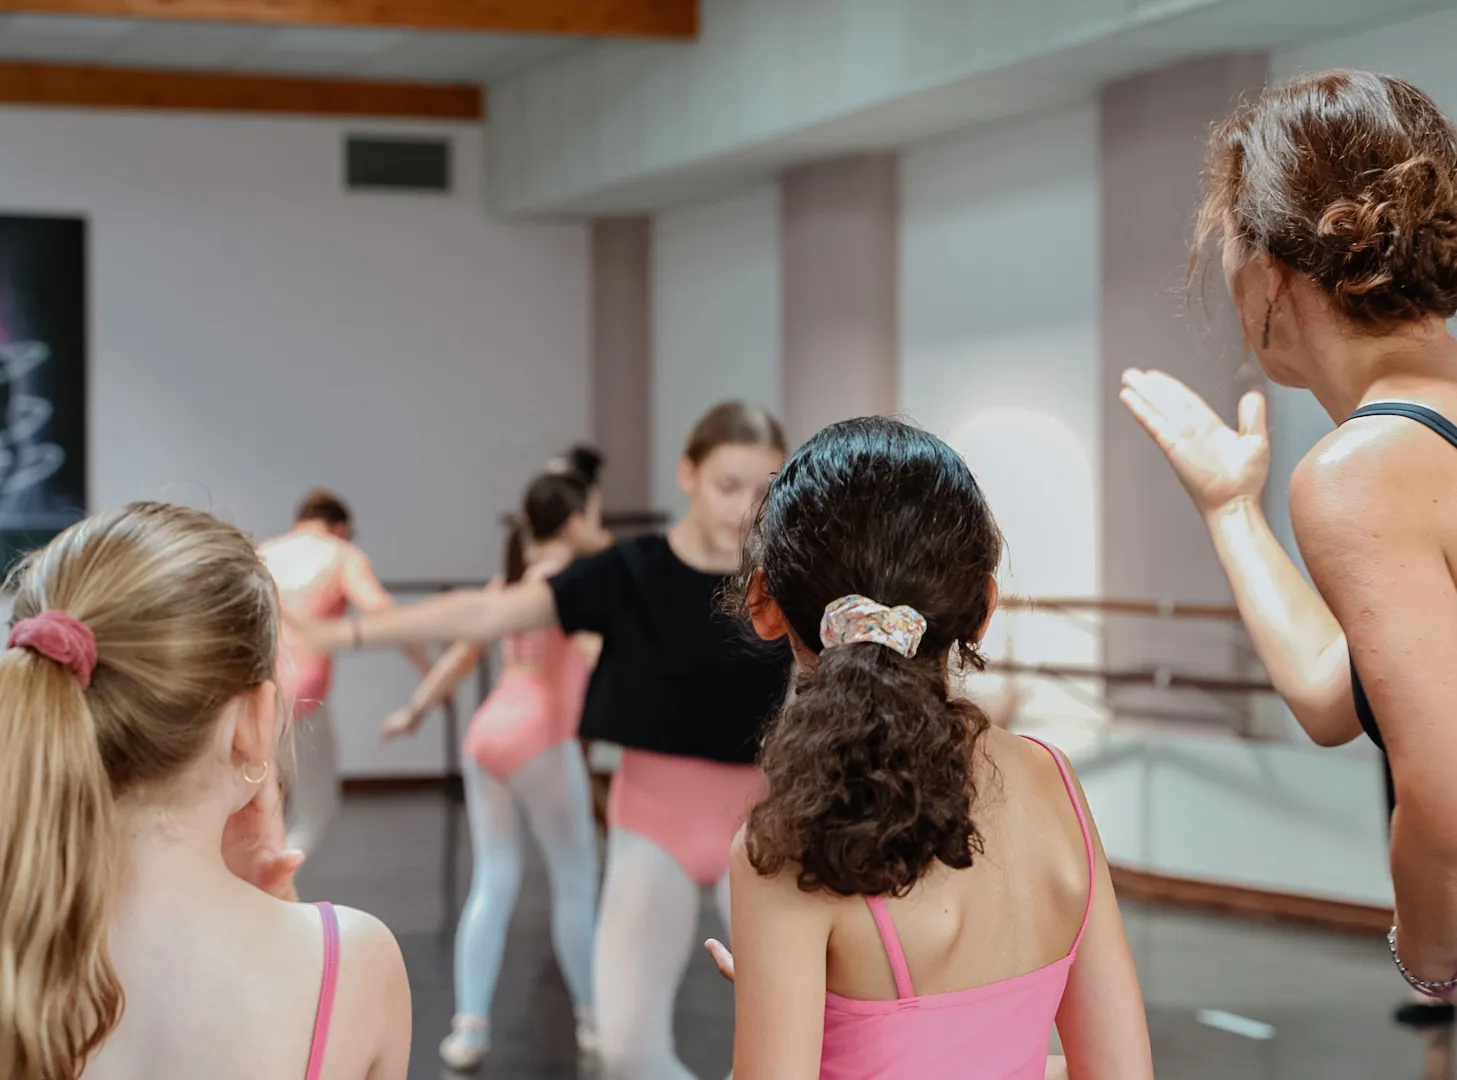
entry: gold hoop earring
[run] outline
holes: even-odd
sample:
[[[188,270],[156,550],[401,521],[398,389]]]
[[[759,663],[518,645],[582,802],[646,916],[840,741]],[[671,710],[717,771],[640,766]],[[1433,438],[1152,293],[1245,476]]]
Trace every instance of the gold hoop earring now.
[[[270,763],[265,761],[262,766],[263,770],[261,775],[255,779],[249,775],[249,767],[245,764],[241,771],[243,780],[250,785],[256,786],[262,784],[269,774],[270,768]]]

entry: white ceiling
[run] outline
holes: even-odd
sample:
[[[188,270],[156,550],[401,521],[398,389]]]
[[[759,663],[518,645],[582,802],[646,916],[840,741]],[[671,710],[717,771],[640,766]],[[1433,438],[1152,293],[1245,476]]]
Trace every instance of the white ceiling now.
[[[576,47],[582,39],[560,36],[313,27],[287,27],[16,14],[0,16],[0,60],[293,75],[451,83],[488,82]]]

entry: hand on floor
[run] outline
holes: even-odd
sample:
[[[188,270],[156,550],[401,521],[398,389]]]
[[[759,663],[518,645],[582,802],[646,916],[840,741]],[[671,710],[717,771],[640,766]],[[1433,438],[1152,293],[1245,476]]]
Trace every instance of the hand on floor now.
[[[714,961],[721,975],[730,982],[734,982],[735,976],[734,959],[729,949],[716,939],[708,939],[705,943],[705,947]]]

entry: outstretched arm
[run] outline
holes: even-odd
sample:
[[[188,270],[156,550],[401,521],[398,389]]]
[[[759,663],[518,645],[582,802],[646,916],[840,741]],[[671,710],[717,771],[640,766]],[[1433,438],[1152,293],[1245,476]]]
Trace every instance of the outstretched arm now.
[[[1346,637],[1320,594],[1309,584],[1274,535],[1257,501],[1240,501],[1224,506],[1205,517],[1219,559],[1232,587],[1240,614],[1256,653],[1270,675],[1271,681],[1309,737],[1319,745],[1337,746],[1355,739],[1362,731],[1355,710]]]
[[[415,643],[467,641],[489,644],[507,635],[551,628],[558,623],[551,586],[545,581],[520,583],[503,589],[470,590],[451,593],[430,600],[355,619],[318,621],[289,617],[310,648],[322,652],[395,647]]]
[[[484,646],[470,642],[458,642],[449,649],[433,667],[412,694],[408,705],[388,718],[382,729],[382,737],[388,739],[414,732],[428,713],[452,695],[459,685],[477,666],[484,652]]]
[[[357,548],[351,548],[346,555],[343,566],[342,583],[347,600],[358,611],[366,613],[376,613],[389,610],[395,606],[394,600],[379,581],[367,556]],[[400,650],[407,660],[423,674],[428,674],[432,666],[432,660],[428,652],[420,645],[407,645]]]
[[[1361,734],[1352,696],[1346,640],[1340,625],[1318,592],[1306,580],[1275,537],[1261,509],[1261,495],[1267,478],[1269,449],[1263,395],[1247,393],[1239,405],[1239,430],[1230,429],[1197,394],[1176,379],[1159,372],[1131,370],[1125,374],[1121,399],[1162,450],[1203,517],[1256,652],[1276,688],[1310,738],[1320,745],[1342,745]]]

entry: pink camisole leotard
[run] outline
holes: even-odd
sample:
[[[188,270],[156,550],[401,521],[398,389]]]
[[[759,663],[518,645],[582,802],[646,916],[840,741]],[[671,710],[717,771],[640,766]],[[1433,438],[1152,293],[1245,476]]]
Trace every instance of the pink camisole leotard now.
[[[488,774],[504,781],[534,756],[577,736],[590,670],[586,658],[573,641],[558,628],[519,635],[502,641],[502,676],[473,719],[466,734],[464,750]]]
[[[827,993],[821,1071],[821,1080],[1044,1080],[1050,1035],[1091,910],[1095,856],[1090,830],[1073,782],[1059,754],[1039,741],[1057,762],[1081,828],[1089,867],[1089,893],[1081,926],[1069,953],[1058,961],[1024,975],[961,991],[923,996],[916,995],[900,939],[883,898],[866,897],[892,967],[898,995],[894,1001],[864,1001]]]
[[[265,543],[260,548],[260,554],[278,583],[281,603],[291,610],[312,619],[335,619],[343,617],[349,609],[343,581],[341,551],[342,542],[310,533],[294,532]],[[284,624],[281,631],[278,670],[279,690],[292,705],[293,720],[302,720],[317,712],[328,696],[334,667],[332,656],[308,650],[289,626]]]

